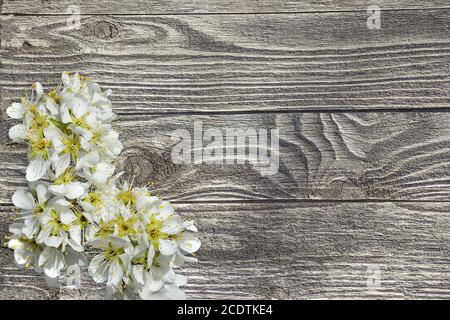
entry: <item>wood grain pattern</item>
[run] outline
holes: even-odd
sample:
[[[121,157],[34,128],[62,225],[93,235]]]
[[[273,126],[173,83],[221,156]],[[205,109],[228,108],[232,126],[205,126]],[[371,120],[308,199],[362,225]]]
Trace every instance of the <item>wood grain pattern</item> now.
[[[5,109],[36,81],[55,85],[62,71],[79,71],[93,77],[104,87],[114,89],[113,104],[119,116],[116,126],[126,147],[117,165],[129,177],[136,175],[138,184],[154,182],[153,190],[177,204],[180,212],[196,219],[203,245],[199,253],[200,263],[183,269],[190,281],[186,289],[189,298],[208,299],[450,299],[450,146],[450,6],[447,0],[344,0],[340,1],[270,0],[131,0],[126,3],[110,0],[0,0],[0,240],[6,235],[13,209],[10,198],[15,188],[25,185],[26,151],[24,146],[10,143],[7,137],[12,121],[7,119]],[[278,128],[280,132],[280,166],[277,175],[262,177],[258,167],[247,165],[174,165],[169,155],[176,142],[170,138],[175,129],[193,130],[193,121],[202,121],[204,128]],[[83,273],[82,290],[49,289],[42,278],[31,270],[20,271],[14,266],[12,252],[0,246],[0,299],[99,299],[103,290]],[[366,6],[377,3],[382,9],[381,30],[368,30]],[[82,13],[80,30],[68,28],[67,6],[79,4]],[[371,266],[381,269],[381,286],[377,291],[367,287]]]
[[[67,30],[66,16],[2,16],[2,71],[0,81],[3,108],[18,97],[35,80],[53,84],[58,80],[62,71],[80,71],[92,76],[103,85],[115,90],[114,103],[117,113],[225,112],[266,111],[274,112],[306,110],[361,110],[439,108],[448,108],[450,104],[449,54],[450,10],[443,10],[391,11],[383,13],[383,30],[368,30],[364,12],[355,12],[265,15],[195,16],[83,16],[80,30]]]
[[[433,113],[419,112],[413,113],[386,112],[382,113],[314,113],[195,116],[191,115],[153,116],[120,116],[114,125],[120,132],[125,148],[119,160],[119,169],[125,171],[130,178],[135,175],[137,184],[155,183],[156,192],[173,200],[241,200],[290,199],[362,200],[367,199],[392,200],[433,200],[448,201],[450,194],[450,113]],[[185,129],[190,132],[193,141],[198,140],[193,133],[195,121],[203,123],[203,131],[213,128],[219,128],[225,137],[227,128],[280,129],[279,173],[262,177],[261,167],[248,164],[223,165],[211,164],[174,164],[171,158],[171,150],[181,139],[171,139],[175,129]],[[19,186],[25,184],[25,171],[27,162],[25,146],[9,144],[6,129],[0,137],[0,203],[8,203],[13,191]],[[1,122],[0,127],[7,128],[13,125],[13,121]],[[209,145],[205,140],[203,147]]]
[[[4,0],[2,13],[37,14],[67,14],[67,8],[72,5],[78,5],[83,14],[181,14],[241,13],[263,13],[286,12],[302,12],[366,10],[369,5],[378,4],[383,10],[394,9],[416,9],[450,7],[446,0],[428,0],[424,1],[414,0],[379,0],[375,1],[361,0],[341,0],[337,1],[323,0],[314,1],[302,0],[257,0],[184,0],[128,0],[125,5],[121,2],[110,0],[103,1],[99,0],[81,0],[77,1],[65,0]]]
[[[387,298],[415,299],[426,298],[450,298],[448,288],[450,284],[450,258],[449,254],[450,236],[450,207],[448,203],[330,203],[315,204],[290,203],[254,204],[208,204],[180,205],[178,209],[181,213],[191,215],[200,227],[200,233],[203,244],[198,256],[201,262],[184,269],[190,280],[185,290],[190,298],[207,299],[248,299],[261,298],[265,299],[364,298],[372,299]],[[81,292],[62,288],[58,292],[46,290],[39,276],[32,271],[17,271],[12,262],[11,252],[4,250],[1,255],[1,267],[0,298],[18,298],[16,285],[26,288],[20,295],[32,298],[49,298],[56,294],[60,298],[100,298],[101,288],[83,277]],[[378,266],[381,272],[381,286],[377,291],[367,288],[368,266]],[[5,232],[3,222],[1,234]],[[2,222],[7,218],[3,215]]]

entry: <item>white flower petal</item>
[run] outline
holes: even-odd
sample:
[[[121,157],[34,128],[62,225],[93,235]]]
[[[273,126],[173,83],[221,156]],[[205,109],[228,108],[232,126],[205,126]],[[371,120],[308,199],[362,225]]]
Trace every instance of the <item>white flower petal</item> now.
[[[68,108],[66,104],[62,104],[60,108],[60,113],[61,121],[66,124],[72,122],[72,117],[70,115]]]
[[[17,124],[9,129],[9,136],[12,141],[17,142],[21,142],[26,139],[28,131],[28,129],[26,125],[22,124]]]
[[[88,244],[94,248],[101,249],[106,249],[108,248],[109,242],[107,240],[103,239],[95,239],[91,241]]]
[[[63,198],[53,198],[51,202],[53,207],[54,206],[55,206],[59,209],[63,211],[67,211],[67,210],[71,205],[71,203],[67,201]]]
[[[70,163],[70,154],[64,154],[64,155],[60,157],[58,156],[57,155],[54,163],[55,175],[58,176],[59,176],[69,167]]]
[[[169,201],[162,201],[157,209],[159,211],[155,218],[159,220],[165,220],[171,215],[174,213],[174,209],[172,205]]]
[[[76,219],[76,217],[74,213],[70,210],[65,210],[61,212],[59,217],[61,222],[64,224],[69,225],[73,223]]]
[[[77,94],[71,99],[66,102],[68,106],[72,111],[74,115],[76,118],[80,118],[86,114],[88,110],[88,103],[86,99],[81,95]]]
[[[42,252],[40,256],[38,261],[38,265],[43,268],[46,275],[51,278],[56,278],[60,276],[60,271],[64,266],[64,259],[63,255],[61,251],[55,248],[50,247],[46,247]]]
[[[174,300],[185,300],[186,298],[185,292],[175,285],[165,285],[163,290],[161,290],[167,299]]]
[[[109,264],[106,258],[104,253],[97,255],[93,258],[92,259],[88,268],[89,273],[93,279],[96,283],[101,283],[105,282],[108,278],[109,270]]]
[[[142,265],[134,265],[132,266],[131,275],[136,283],[137,283],[139,287],[141,287],[145,285],[145,281],[144,276],[146,273]]]
[[[52,227],[47,224],[52,220],[52,218],[49,212],[50,210],[46,209],[44,212],[40,217],[41,224],[45,226],[44,227],[42,231],[39,233],[41,234],[45,233],[48,237],[52,230]]]
[[[71,80],[71,84],[73,91],[78,92],[81,86],[81,83],[80,78],[78,73],[74,74]]]
[[[198,259],[194,257],[188,256],[182,256],[184,257],[184,261],[190,263],[197,263],[198,261]]]
[[[69,73],[65,72],[63,72],[61,78],[61,80],[63,84],[65,87],[69,87],[71,82],[71,78]]]
[[[51,236],[45,240],[45,244],[50,247],[58,248],[61,244],[63,239],[61,237]]]
[[[156,254],[155,249],[153,243],[152,243],[149,248],[148,251],[147,259],[149,262],[153,261],[154,257],[155,257],[155,252]],[[152,264],[150,262],[149,267],[150,268]]]
[[[49,164],[48,162],[44,160],[41,156],[38,156],[30,161],[28,168],[27,166],[26,175],[26,179],[29,181],[36,181],[42,178],[45,174],[48,168]]]
[[[59,112],[56,104],[53,100],[49,99],[47,99],[46,103],[46,107],[50,112],[53,115],[57,115]]]
[[[172,268],[178,268],[182,266],[185,262],[185,257],[183,253],[182,253],[180,249],[178,249],[176,253],[172,256],[170,262],[169,261],[169,266]]]
[[[17,265],[21,268],[25,267],[28,262],[30,258],[30,252],[24,248],[18,248],[20,249],[15,249],[14,254],[14,258]]]
[[[116,141],[111,146],[111,150],[114,156],[115,155],[119,155],[121,152],[123,148],[123,147],[122,143],[118,140]]]
[[[188,253],[193,253],[197,251],[200,248],[201,244],[200,240],[196,237],[196,235],[190,232],[185,232],[180,239],[177,240],[179,247],[183,250]]]
[[[147,273],[146,285],[148,290],[152,292],[156,292],[157,291],[163,287],[164,283],[163,279],[157,276],[152,272],[151,271]]]
[[[62,141],[63,134],[55,125],[51,124],[46,128],[44,130],[44,135],[46,139],[51,141],[52,145],[58,154],[59,153],[65,148],[63,147],[65,147]]]
[[[77,252],[81,252],[84,251],[84,247],[79,243],[78,243],[73,239],[67,239],[66,242],[69,245]]]
[[[22,188],[20,188],[13,194],[12,199],[14,205],[19,208],[27,210],[31,210],[35,208],[36,207],[36,203],[34,198],[30,192],[26,191],[26,189]]]
[[[115,259],[111,261],[111,263],[109,271],[109,275],[107,283],[108,286],[118,286],[122,280],[123,272],[122,266],[120,264],[119,259]]]
[[[88,179],[97,185],[102,185],[106,184],[107,180],[114,172],[114,165],[106,163],[99,163],[93,168],[95,173],[91,174],[87,171]]]
[[[140,259],[144,257],[147,250],[147,249],[144,245],[140,244],[135,247],[134,247],[132,255],[133,259]]]
[[[88,260],[86,256],[83,253],[74,251],[69,248],[71,247],[66,247],[65,257],[65,261],[67,266],[75,265],[82,266],[87,266],[88,264]]]
[[[194,225],[194,221],[190,220],[192,221],[186,221],[183,223],[183,227],[187,230],[194,232],[198,232],[198,230],[196,226]]]
[[[163,225],[161,229],[161,232],[171,235],[173,235],[178,233],[183,229],[182,222],[183,224],[181,217],[177,216],[172,216],[163,222]]]
[[[80,144],[83,149],[86,150],[90,151],[91,150],[94,148],[93,144],[92,144],[86,139],[82,136],[80,138]]]
[[[27,238],[32,239],[33,239],[39,230],[40,226],[40,222],[38,218],[34,218],[34,219],[28,221],[23,229],[23,233]]]
[[[78,225],[74,225],[70,227],[69,231],[71,239],[77,243],[79,245],[81,245],[81,227],[78,223]],[[76,250],[75,247],[74,249]]]
[[[94,105],[98,105],[99,106],[103,105],[108,104],[109,101],[107,97],[100,93],[97,92],[93,94],[91,103]]]
[[[170,269],[165,272],[163,277],[165,281],[165,282],[170,283],[174,283],[176,275],[174,270],[172,269]]]
[[[66,185],[66,192],[65,196],[69,199],[74,199],[82,197],[84,195],[85,191],[84,187],[78,182],[73,182]]]
[[[35,90],[37,97],[41,97],[42,96],[44,91],[42,86],[39,82],[35,82]]]
[[[177,242],[174,240],[168,239],[170,240],[164,239],[159,239],[159,251],[160,251],[162,255],[172,255],[176,252],[177,248]]]
[[[49,190],[54,194],[60,196],[64,196],[66,192],[66,185],[64,184],[61,184],[57,185],[53,185],[49,186]]]
[[[119,237],[115,236],[111,236],[110,235],[109,240],[114,247],[117,248],[124,248],[130,245],[130,241],[127,239],[126,239]]]
[[[178,274],[177,275],[176,273],[175,278],[174,284],[179,287],[182,286],[186,285],[187,284],[187,280],[186,276]]]
[[[39,204],[40,203],[45,203],[50,197],[47,186],[42,183],[38,183],[35,188]]]
[[[22,249],[24,247],[24,243],[18,239],[15,239],[15,238],[8,241],[8,248],[14,250]]]
[[[15,235],[17,234],[21,234],[22,232],[23,227],[24,229],[24,224],[22,223],[12,223],[9,227],[9,232]]]
[[[77,164],[79,167],[83,167],[90,168],[94,166],[100,161],[100,157],[97,151],[92,151],[88,153],[86,153],[84,154],[79,157]]]
[[[9,117],[15,119],[20,119],[23,117],[24,111],[23,107],[22,107],[21,103],[12,103],[12,105],[11,106],[7,108],[6,112]]]

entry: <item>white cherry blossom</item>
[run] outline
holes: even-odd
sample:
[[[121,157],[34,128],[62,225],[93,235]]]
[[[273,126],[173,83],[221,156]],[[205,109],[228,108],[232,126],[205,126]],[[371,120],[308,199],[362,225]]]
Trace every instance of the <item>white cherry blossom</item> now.
[[[26,178],[29,183],[28,188],[18,188],[11,198],[17,209],[17,220],[9,228],[8,247],[13,250],[16,264],[21,268],[31,268],[43,274],[49,286],[58,286],[61,273],[71,265],[87,266],[90,275],[95,281],[106,285],[106,297],[118,299],[184,299],[185,295],[181,287],[186,284],[186,278],[175,271],[185,263],[197,261],[193,255],[201,246],[194,221],[185,219],[177,213],[171,203],[151,194],[146,187],[133,187],[133,183],[119,183],[122,173],[114,174],[117,158],[123,148],[118,132],[111,126],[115,117],[110,100],[110,90],[103,91],[97,83],[79,74],[62,73],[60,85],[46,92],[40,83],[34,83],[31,95],[11,104],[6,111],[7,115],[18,122],[8,131],[12,142],[27,144],[29,164],[26,170]],[[89,263],[84,253],[86,248],[92,248],[98,252]]]

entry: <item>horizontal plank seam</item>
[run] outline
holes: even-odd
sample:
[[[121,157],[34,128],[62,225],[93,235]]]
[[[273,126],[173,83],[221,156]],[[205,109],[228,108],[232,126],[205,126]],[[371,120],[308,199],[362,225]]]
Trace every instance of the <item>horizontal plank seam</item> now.
[[[374,108],[366,109],[344,108],[329,108],[307,109],[300,109],[278,110],[274,109],[256,110],[232,110],[212,111],[208,110],[202,111],[174,111],[160,112],[162,111],[154,112],[150,111],[136,112],[125,112],[115,111],[118,116],[143,116],[147,115],[156,116],[185,115],[189,116],[204,115],[230,115],[237,114],[235,115],[256,114],[269,114],[267,113],[279,114],[314,113],[340,113],[344,112],[361,113],[392,112],[408,113],[427,112],[441,113],[442,112],[450,112],[450,105],[446,106],[429,108],[425,107],[419,108],[420,107],[410,108],[405,107],[395,108],[397,107],[389,108]]]
[[[408,113],[445,113],[450,112],[450,106],[446,107],[438,108],[386,108],[364,109],[340,108],[342,109],[329,109],[283,110],[243,110],[221,111],[196,111],[192,112],[188,111],[180,111],[154,112],[150,111],[142,112],[120,112],[116,111],[115,113],[125,121],[127,117],[140,116],[197,116],[206,116],[235,115],[280,114],[298,114],[309,113],[313,114],[332,113]],[[14,144],[13,142],[9,142],[4,144]],[[0,99],[1,97],[1,89],[0,91]]]
[[[448,200],[429,200],[413,199],[409,200],[401,199],[364,199],[302,199],[288,198],[284,199],[280,198],[276,199],[252,199],[218,200],[174,200],[167,196],[167,198],[170,202],[174,204],[204,204],[208,205],[223,204],[250,204],[295,203],[311,203],[309,204],[318,203],[379,203],[383,204],[396,203],[402,203],[406,204],[411,203],[427,203],[431,204],[450,203],[450,199]],[[8,202],[9,203],[0,203],[0,206],[9,207],[13,207],[13,204]]]
[[[169,200],[175,204],[242,204],[273,203],[414,203],[412,202],[421,203],[450,203],[450,200],[402,200],[368,199],[339,199],[335,200],[331,199],[243,199],[241,200]]]
[[[344,13],[366,12],[366,9],[356,9],[354,10],[343,10],[305,11],[299,11],[259,12],[221,12],[199,13],[149,13],[99,13],[85,14],[81,13],[80,16],[145,16],[216,16],[239,15],[289,15],[312,14],[321,14]],[[450,6],[446,7],[439,7],[417,8],[393,8],[383,9],[381,6],[381,11],[387,12],[392,11],[426,11],[445,10],[450,9]],[[1,11],[1,15],[26,16],[69,16],[72,14],[62,13],[31,13],[5,12]]]

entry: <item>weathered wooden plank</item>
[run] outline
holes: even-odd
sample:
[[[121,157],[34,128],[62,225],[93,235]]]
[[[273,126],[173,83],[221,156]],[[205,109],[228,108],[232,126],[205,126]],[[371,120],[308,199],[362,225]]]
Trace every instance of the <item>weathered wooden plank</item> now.
[[[330,203],[299,203],[205,204],[179,205],[179,212],[192,216],[198,224],[203,245],[198,255],[199,263],[184,270],[190,281],[186,288],[189,298],[208,299],[246,299],[265,298],[303,299],[326,298],[334,299],[349,298],[399,298],[403,299],[450,298],[448,288],[450,284],[450,205],[446,203]],[[0,298],[10,298],[12,294],[11,285],[21,284],[24,290],[19,297],[47,298],[51,291],[37,291],[34,287],[41,287],[41,280],[31,271],[17,271],[13,265],[11,252],[3,249],[0,254]],[[73,291],[63,287],[57,295],[61,298],[98,298],[102,290],[83,275],[81,291]],[[367,287],[368,278],[374,275],[374,270],[380,270],[380,288]]]
[[[285,12],[337,11],[366,10],[368,6],[375,4],[380,6],[383,10],[392,9],[416,9],[449,7],[447,0],[429,0],[425,1],[413,0],[379,0],[375,1],[359,0],[343,0],[337,1],[321,0],[317,1],[297,0],[280,0],[276,1],[270,0],[166,0],[128,0],[125,5],[121,2],[110,0],[105,1],[97,0],[90,1],[86,0],[75,1],[65,0],[4,0],[2,13],[36,14],[66,14],[70,6],[77,5],[82,14],[173,14],[186,13],[190,14],[227,13],[262,13]]]
[[[307,113],[220,115],[181,115],[141,116],[121,115],[115,123],[125,147],[119,160],[119,169],[125,171],[129,177],[135,175],[137,184],[142,185],[153,181],[155,192],[174,200],[203,200],[326,199],[331,200],[356,199],[448,201],[450,194],[450,113],[439,112],[315,113]],[[176,129],[184,129],[188,131],[193,142],[199,142],[205,148],[211,140],[203,141],[201,136],[194,136],[194,122],[202,123],[202,133],[211,128],[219,129],[225,139],[227,129],[256,129],[279,130],[279,164],[277,174],[263,176],[260,165],[242,164],[194,164],[191,152],[191,164],[176,164],[172,161],[171,151],[182,139],[171,137]],[[8,144],[7,129],[13,125],[14,121],[2,121],[0,125],[0,203],[7,203],[16,188],[25,184],[25,171],[27,162],[25,146]],[[253,141],[241,142],[235,144],[257,146]]]
[[[2,16],[2,61],[0,81],[3,108],[18,97],[34,81],[56,83],[62,71],[80,71],[92,76],[105,86],[114,89],[114,105],[119,113],[207,112],[313,110],[338,110],[448,108],[450,104],[449,52],[450,9],[436,10],[388,11],[383,13],[382,30],[368,30],[364,12],[355,12],[264,15],[160,16],[83,16],[80,30],[68,30],[65,16]]]

